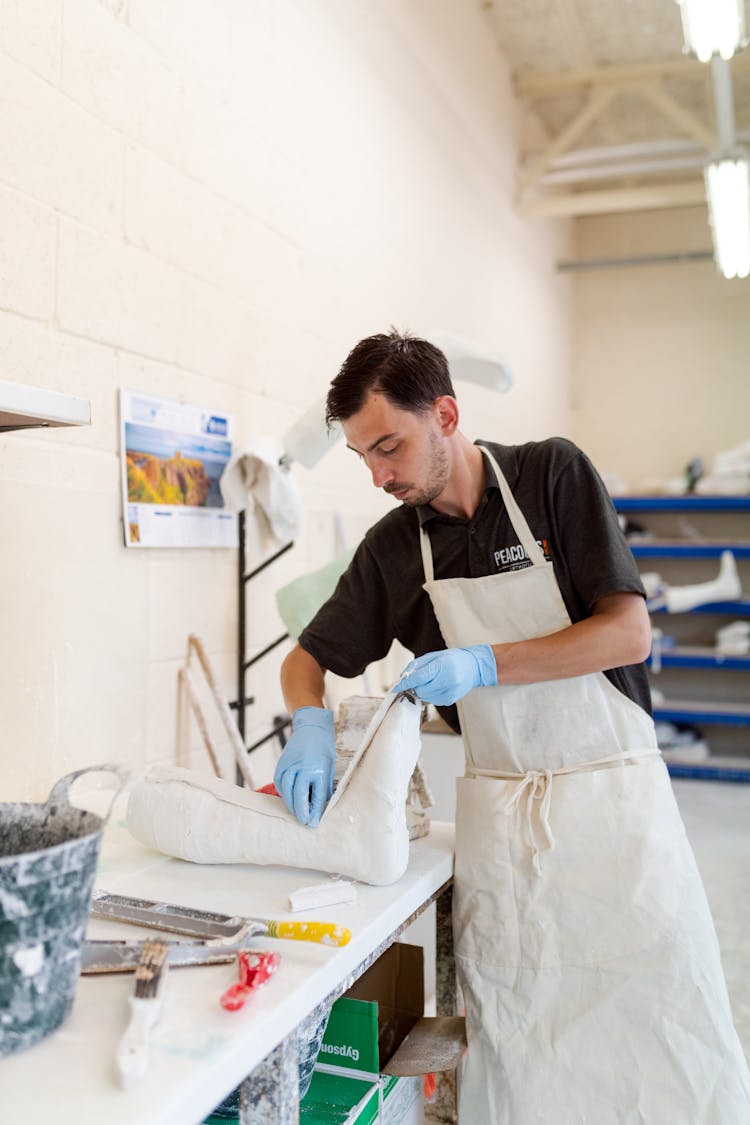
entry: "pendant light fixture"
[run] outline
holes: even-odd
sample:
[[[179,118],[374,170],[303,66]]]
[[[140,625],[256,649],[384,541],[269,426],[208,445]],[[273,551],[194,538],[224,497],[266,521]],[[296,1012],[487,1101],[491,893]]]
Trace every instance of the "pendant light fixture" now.
[[[748,160],[745,156],[722,158],[708,164],[704,173],[716,263],[725,278],[744,278],[750,276],[750,178]]]
[[[677,0],[681,10],[684,39],[687,51],[696,55],[701,62],[707,62],[716,54],[727,61],[746,41],[744,0]]]

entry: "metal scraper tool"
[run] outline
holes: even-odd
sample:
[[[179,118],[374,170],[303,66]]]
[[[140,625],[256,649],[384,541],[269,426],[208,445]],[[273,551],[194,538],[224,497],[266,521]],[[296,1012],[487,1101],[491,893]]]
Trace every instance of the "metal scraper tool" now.
[[[138,966],[144,945],[143,941],[96,939],[86,939],[82,945],[81,975],[134,972]],[[163,942],[167,949],[167,961],[172,968],[228,963],[234,961],[245,945],[241,942],[196,942],[175,940]]]
[[[226,943],[231,942],[239,943],[252,936],[263,936],[312,942],[332,946],[345,946],[352,936],[349,930],[335,923],[308,921],[283,921],[230,916],[167,903],[121,895],[95,890],[92,897],[91,916],[112,919],[196,938],[206,942]]]

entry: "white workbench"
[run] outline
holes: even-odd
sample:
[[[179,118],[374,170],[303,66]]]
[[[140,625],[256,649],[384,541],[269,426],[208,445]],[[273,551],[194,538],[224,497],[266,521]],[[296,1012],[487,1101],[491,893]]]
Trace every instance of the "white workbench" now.
[[[235,964],[171,969],[167,980],[162,1018],[152,1035],[150,1067],[142,1082],[126,1092],[118,1086],[113,1060],[116,1046],[126,1024],[134,977],[128,973],[81,977],[71,1015],[61,1028],[32,1048],[0,1060],[0,1116],[3,1121],[39,1125],[191,1125],[201,1120],[282,1042],[315,1007],[366,967],[371,954],[396,938],[407,922],[427,906],[452,876],[453,824],[433,823],[430,835],[413,843],[408,871],[396,885],[378,888],[358,884],[358,902],[291,915],[288,910],[288,892],[327,878],[319,872],[277,867],[201,866],[167,858],[143,848],[130,837],[121,819],[113,819],[105,833],[96,886],[107,891],[172,902],[218,912],[268,918],[312,918],[333,921],[351,929],[353,939],[343,948],[264,938],[252,939],[252,946],[281,952],[279,972],[236,1013],[224,1011],[218,997],[237,977]],[[90,922],[89,937],[144,938],[148,931],[105,921]]]

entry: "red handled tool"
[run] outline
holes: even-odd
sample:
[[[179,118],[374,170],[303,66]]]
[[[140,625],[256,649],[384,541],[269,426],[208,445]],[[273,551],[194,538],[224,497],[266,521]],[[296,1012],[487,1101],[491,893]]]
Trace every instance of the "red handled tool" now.
[[[270,952],[249,949],[240,951],[237,956],[239,975],[239,980],[225,991],[220,998],[220,1003],[226,1010],[235,1011],[242,1008],[249,994],[263,986],[278,969],[280,962],[280,953]]]

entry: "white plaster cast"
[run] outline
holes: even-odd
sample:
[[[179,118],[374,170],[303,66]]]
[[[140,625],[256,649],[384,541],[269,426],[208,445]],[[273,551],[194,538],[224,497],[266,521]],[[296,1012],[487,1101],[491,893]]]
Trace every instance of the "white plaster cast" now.
[[[734,556],[730,550],[721,553],[719,574],[716,579],[707,582],[690,585],[676,586],[667,585],[664,595],[667,609],[671,613],[687,612],[699,605],[724,600],[733,600],[740,597],[742,590]]]
[[[705,582],[682,585],[669,585],[658,572],[645,572],[641,576],[646,594],[652,604],[652,608],[663,606],[671,613],[687,612],[701,605],[717,601],[730,601],[742,597],[742,589],[734,556],[729,549],[721,553],[719,572],[716,578]]]
[[[408,863],[409,844],[405,805],[408,783],[419,754],[421,705],[410,697],[392,693],[387,695],[366,732],[361,745],[315,830],[299,824],[278,797],[254,792],[222,780],[177,767],[154,767],[133,786],[127,812],[128,829],[139,841],[168,855],[199,863],[252,863],[300,867],[335,873],[378,886],[399,880]]]

